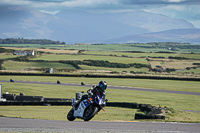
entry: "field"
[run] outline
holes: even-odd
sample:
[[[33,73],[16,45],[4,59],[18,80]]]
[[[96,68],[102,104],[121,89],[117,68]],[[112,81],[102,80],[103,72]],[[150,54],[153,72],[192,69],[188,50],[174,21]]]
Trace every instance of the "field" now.
[[[195,63],[200,63],[200,61],[192,60],[181,60],[180,62],[180,60],[164,59],[151,59],[151,61],[149,61],[153,68],[156,68],[156,66],[162,66],[162,68],[169,68],[173,69],[174,68],[182,70],[186,69],[188,67],[194,67],[196,66],[192,64]]]
[[[92,55],[105,55],[109,56],[107,55],[112,56],[124,56],[124,57],[126,56],[136,58],[136,57],[140,58],[149,57],[164,57],[168,58],[170,56],[176,56],[176,53],[148,53],[150,52],[144,53],[137,53],[123,51],[125,52],[122,51],[120,52],[114,51],[85,51],[82,53]]]
[[[50,54],[46,55],[43,55],[37,58],[30,59],[33,60],[45,60],[52,61],[67,60],[106,60],[110,62],[125,63],[123,64],[134,63],[140,63],[147,64],[147,60],[146,62],[145,59],[137,58],[127,58],[123,57],[119,58],[121,57],[104,56],[99,56],[83,55],[59,55]]]
[[[151,53],[162,51],[180,53],[200,53],[199,49],[199,45],[188,44],[172,43],[169,44],[167,43],[153,44],[155,43],[147,44],[94,44],[96,45],[90,44],[78,44],[78,43],[74,45],[54,45],[50,44],[45,45],[37,44],[1,44],[2,47],[17,47],[29,49],[29,48],[33,48],[38,49],[38,48],[49,49],[53,49],[72,50],[77,50],[96,51],[123,51],[121,52],[128,51],[135,51]]]
[[[127,44],[91,45],[87,44],[65,45],[60,46],[54,45],[24,44],[20,45],[16,44],[10,44],[6,45],[1,45],[6,50],[22,50],[27,49],[36,51],[37,55],[33,57],[26,58],[23,56],[16,56],[9,52],[0,52],[1,69],[0,72],[31,73],[37,73],[44,74],[46,68],[53,68],[54,70],[53,74],[72,74],[77,75],[77,77],[23,76],[0,76],[0,80],[8,80],[10,79],[27,81],[50,82],[55,82],[58,80],[62,83],[79,83],[83,82],[87,84],[94,85],[98,83],[101,79],[107,81],[108,85],[137,87],[138,88],[157,89],[183,91],[194,92],[200,92],[200,82],[196,81],[168,80],[139,79],[111,78],[92,78],[78,77],[79,74],[86,74],[121,75],[126,75],[155,76],[166,77],[193,78],[200,79],[200,50],[197,45],[181,44],[166,45],[144,44]],[[109,89],[109,86],[108,86],[107,95],[109,102],[134,102],[147,104],[151,104],[155,106],[167,107],[173,110],[173,114],[168,114],[166,121],[191,122],[200,122],[200,114],[198,113],[185,112],[184,110],[195,111],[200,111],[200,107],[199,106],[200,100],[199,96],[151,92],[125,90]],[[22,91],[26,95],[32,95],[57,98],[73,98],[76,92],[85,91],[90,88],[87,88],[82,86],[76,87],[57,85],[24,84],[16,83],[10,83],[0,82],[3,86],[3,93],[9,92],[13,94],[18,94]],[[52,106],[48,107],[26,106],[0,106],[1,111],[0,116],[27,118],[61,120],[66,120],[66,114],[70,108],[69,106]],[[93,120],[110,121],[115,120],[132,121],[137,110],[121,108],[106,107],[106,113],[102,112]],[[76,61],[84,62],[84,60],[105,61],[111,64],[120,64],[121,67],[111,66],[113,67],[99,65],[85,64],[76,64]],[[139,64],[138,66],[122,67],[121,66],[132,64],[132,63]],[[62,61],[71,61],[71,64],[60,63]],[[149,71],[154,69],[163,70],[161,71]],[[141,67],[139,65],[147,65]],[[163,71],[165,69],[170,71]]]
[[[3,59],[15,58],[19,56],[17,56],[12,54],[0,54],[0,60]]]
[[[49,68],[51,67],[60,69],[64,68],[62,69],[75,69],[72,65],[68,64],[55,63],[41,62],[26,62],[10,61],[6,61],[3,66],[7,69],[5,70],[23,70],[21,71],[25,70],[23,71],[29,70],[28,68],[32,69],[35,68]]]
[[[88,45],[84,44],[56,46],[57,45],[38,45],[24,44],[19,47],[13,47],[18,45],[16,44],[7,44],[11,47],[2,47],[8,50],[9,49],[15,50],[34,49],[38,55],[33,58],[28,59],[32,62],[12,61],[6,59],[14,58],[12,59],[19,57],[10,53],[2,54],[1,59],[5,60],[2,64],[3,71],[10,72],[14,71],[21,72],[26,71],[32,72],[43,73],[45,68],[64,69],[66,70],[54,71],[54,73],[67,74],[106,74],[110,75],[114,74],[123,75],[148,75],[159,76],[196,78],[200,78],[200,65],[196,65],[200,63],[200,58],[199,49],[195,49],[199,45],[188,45],[184,44],[180,45],[170,45],[170,47],[178,47],[175,52],[170,49],[167,49],[168,45],[161,46],[152,44],[119,44],[97,45]],[[149,65],[149,67],[140,67],[136,66],[128,67],[114,67],[96,66],[96,64],[91,65],[81,64],[77,64],[79,68],[78,71],[76,67],[71,64],[63,64],[58,61],[83,61],[85,60],[107,61],[111,63],[117,63],[122,65],[127,64],[137,63],[143,65]],[[40,71],[38,70],[43,69]],[[37,69],[37,71],[34,70]]]

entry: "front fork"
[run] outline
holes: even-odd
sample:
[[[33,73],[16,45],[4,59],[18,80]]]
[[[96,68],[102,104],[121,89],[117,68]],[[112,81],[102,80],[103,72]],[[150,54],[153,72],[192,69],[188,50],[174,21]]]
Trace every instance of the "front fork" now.
[[[72,100],[72,105],[75,110],[75,101],[76,101],[74,97]]]

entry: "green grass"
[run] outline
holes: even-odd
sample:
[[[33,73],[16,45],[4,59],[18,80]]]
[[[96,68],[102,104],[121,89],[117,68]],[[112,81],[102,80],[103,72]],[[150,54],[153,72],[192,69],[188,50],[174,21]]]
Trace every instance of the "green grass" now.
[[[177,109],[184,110],[191,110],[200,111],[200,107],[198,106],[197,106],[200,102],[199,96],[186,95],[174,94],[165,93],[151,92],[137,91],[127,90],[109,89],[109,87],[108,86],[107,93],[107,99],[111,102],[135,102],[140,103],[151,104],[156,106],[160,105],[164,107],[165,106]],[[25,93],[25,95],[29,95],[40,96],[56,98],[71,98],[75,97],[75,93],[78,92],[85,91],[85,92],[90,88],[82,87],[83,86],[77,87],[68,86],[54,85],[49,85],[31,84],[11,83],[2,83],[3,85],[3,93],[8,92],[12,94],[18,94],[21,92]]]
[[[161,66],[163,68],[167,68],[182,69],[186,69],[188,67],[194,67],[196,66],[192,64],[195,63],[199,63],[199,61],[191,60],[163,60],[155,59],[151,61],[148,62],[150,63],[152,68],[155,68],[157,66]]]
[[[200,92],[200,87],[199,89],[200,83],[200,82],[196,81],[190,81],[172,80],[162,80],[144,79],[138,79],[120,78],[96,78],[72,77],[59,77],[41,76],[0,76],[1,81],[2,80],[6,80],[13,79],[17,81],[17,80],[32,81],[51,82],[55,82],[59,79],[61,83],[79,83],[83,82],[87,84],[97,84],[100,80],[104,80],[109,84],[107,85],[121,86],[125,86],[141,88],[157,89],[170,90],[184,91],[193,92]]]
[[[200,59],[200,54],[180,54],[176,57],[183,57],[191,59]]]
[[[187,95],[165,93],[137,91],[129,90],[109,89],[108,85],[107,94],[107,99],[111,102],[134,102],[147,104],[151,104],[155,106],[166,106],[175,110],[175,113],[168,115],[166,121],[173,121],[196,122],[200,122],[200,113],[187,113],[178,110],[187,110],[200,111],[200,107],[198,106],[200,102],[199,96]],[[113,79],[105,78],[107,79],[97,78],[59,77],[30,76],[0,76],[0,80],[8,80],[12,78],[16,80],[32,81],[55,82],[60,79],[61,83],[79,83],[82,81],[88,84],[97,84],[101,80],[105,80],[110,85],[123,86],[133,86],[138,85],[138,87],[142,87],[149,88],[148,85],[155,89],[168,89],[193,92],[199,92],[199,82],[189,81],[158,80],[136,79]],[[8,92],[14,94],[18,94],[21,92],[25,93],[25,95],[31,95],[48,97],[57,98],[71,98],[75,97],[75,92],[87,91],[89,88],[82,86],[73,87],[73,86],[52,85],[36,84],[25,84],[13,82],[0,82],[2,85],[2,89],[3,93]],[[27,118],[42,119],[65,120],[66,114],[70,109],[70,106],[65,107],[65,106],[58,107],[54,106],[50,107],[42,107],[22,106],[24,107],[16,106],[0,106],[1,110],[0,115],[10,117],[16,117]],[[101,112],[92,120],[104,120],[108,121],[117,120],[132,121],[136,110],[130,109],[116,108],[106,107],[106,112]]]
[[[5,54],[1,54],[0,57],[0,61],[2,59],[15,58],[20,57],[17,55]]]
[[[199,96],[187,95],[174,94],[168,93],[148,92],[140,91],[122,90],[114,89],[109,89],[109,86],[108,86],[107,93],[107,97],[110,102],[133,102],[151,104],[158,106],[158,105],[172,107],[176,109],[193,110],[200,111],[200,107],[197,106],[200,102]],[[3,86],[3,93],[8,92],[16,94],[23,92],[27,95],[35,95],[47,97],[62,98],[70,98],[74,97],[76,92],[86,91],[90,89],[83,86],[77,87],[57,85],[51,85],[29,84],[14,83],[8,82],[8,83],[1,83]],[[82,81],[87,84],[91,84],[95,85],[101,80],[107,81],[108,85],[112,85],[120,86],[130,86],[131,82],[136,83],[141,81],[141,85],[138,87],[141,87],[149,81],[145,80],[115,79],[111,79],[89,78],[75,78],[67,77],[69,78],[59,77],[34,77],[34,80],[29,77],[21,77],[21,80],[34,81],[57,82],[55,81],[60,80],[62,84],[63,82],[68,83],[80,83]],[[199,92],[199,82],[187,81],[176,81],[150,80],[151,85],[155,85],[155,89],[161,88],[158,86],[168,86],[165,84],[169,84],[168,87],[176,87],[172,90],[177,90],[176,88],[177,86],[181,87],[179,90],[184,89],[183,86],[186,86],[188,92]],[[13,76],[12,76],[13,79],[18,80]],[[6,77],[10,79],[11,77]],[[1,76],[1,78],[5,76]]]
[[[135,102],[140,103],[151,104],[155,106],[162,106],[162,107],[166,106],[175,109],[175,113],[166,116],[166,121],[170,121],[193,122],[200,122],[200,114],[196,113],[189,113],[178,110],[191,110],[200,111],[200,107],[198,105],[200,101],[199,96],[186,95],[172,94],[161,93],[149,92],[122,90],[107,89],[107,97],[110,102]],[[66,113],[70,110],[71,106],[30,106],[0,106],[1,111],[0,114],[1,116],[12,117],[27,118],[38,119],[61,120],[66,120]],[[75,96],[75,92],[78,92],[89,89],[85,87],[75,87],[56,85],[40,85],[30,84],[8,83],[3,83],[3,92],[8,91],[11,93],[18,94],[19,92],[23,92],[27,95],[32,95],[49,97],[64,98],[71,98]],[[108,121],[114,121],[118,120],[129,121],[134,121],[134,114],[138,111],[134,109],[119,108],[109,107],[105,107],[106,112],[101,112],[96,116],[95,116],[93,120]]]
[[[132,67],[128,68],[116,68],[102,67],[92,66],[82,65],[78,65],[84,70],[103,70],[108,71],[121,73],[121,72],[125,71],[129,73],[130,71],[139,72],[149,72],[149,69],[147,68],[140,68],[140,69]],[[88,71],[87,73],[89,73]]]
[[[3,88],[3,93],[10,92],[8,93],[15,94],[19,94],[21,92],[25,93],[25,95],[29,95],[40,96],[56,98],[71,98],[75,97],[75,93],[77,92],[86,91],[87,89],[88,88],[78,87],[65,86],[59,85],[49,85],[31,84],[14,83],[12,84],[6,83],[2,83],[0,82],[2,84]]]
[[[68,112],[71,108],[71,106],[0,106],[0,111],[1,109],[0,115],[8,117],[26,118],[33,119],[41,119],[52,120],[56,120],[67,121],[66,116]],[[94,121],[135,121],[134,118],[134,116],[137,111],[136,109],[119,108],[113,107],[105,107],[105,112],[101,111],[91,120]],[[176,112],[167,116],[165,121],[170,121],[189,122],[200,122],[200,114],[195,113],[191,113],[179,111],[174,111]],[[83,120],[77,119],[74,121],[81,121]],[[159,120],[157,121],[162,121],[160,120]]]
[[[5,61],[3,65],[4,68],[5,66],[6,70],[20,70],[27,69],[32,67],[41,68],[56,68],[60,69],[58,68],[62,69],[60,68],[67,69],[75,69],[72,65],[68,64],[56,63],[40,62],[26,62],[10,61]]]
[[[122,56],[137,57],[164,57],[168,58],[170,56],[174,56],[177,54],[175,53],[138,53],[124,52],[126,51],[122,52],[106,51],[85,51],[82,53],[86,54],[99,55],[103,55],[118,56]]]
[[[196,73],[200,74],[200,68],[196,68],[198,69],[193,69],[187,70],[179,71],[176,73]]]
[[[67,121],[66,116],[68,112],[71,108],[71,106],[0,106],[0,110],[1,110],[0,114],[4,114],[4,116],[11,117],[26,118],[35,119],[39,119],[56,120]],[[91,120],[111,121],[117,120],[132,121],[134,120],[134,115],[136,111],[137,110],[121,108],[106,107],[105,110],[106,110],[105,112],[101,111]],[[76,121],[79,120],[81,119],[76,119]],[[114,110],[118,109],[117,110],[117,111]],[[127,113],[124,113],[125,112]]]
[[[1,44],[0,46],[5,47],[39,47],[44,45],[36,44]]]
[[[113,62],[122,63],[128,64],[129,63],[135,63],[148,64],[146,60],[142,58],[132,58],[120,57],[104,56],[99,56],[83,55],[62,55],[46,54],[48,55],[43,55],[39,57],[31,59],[32,60],[46,60],[51,61],[68,60],[101,60]]]
[[[77,50],[81,50],[98,51],[140,51],[149,53],[152,52],[157,52],[162,51],[178,53],[192,53],[190,52],[196,53],[200,53],[200,51],[199,49],[191,48],[189,49],[187,48],[194,45],[174,44],[173,47],[177,50],[175,51],[169,50],[167,45],[163,45],[145,44],[116,44],[98,45],[92,45],[86,44],[82,45],[76,44],[78,45],[64,45],[61,47],[60,47],[57,45],[49,45],[31,44],[1,44],[1,46],[8,47],[13,47],[30,48],[39,48],[56,49],[66,49],[70,50],[72,49]],[[180,46],[186,46],[184,47],[178,47]]]

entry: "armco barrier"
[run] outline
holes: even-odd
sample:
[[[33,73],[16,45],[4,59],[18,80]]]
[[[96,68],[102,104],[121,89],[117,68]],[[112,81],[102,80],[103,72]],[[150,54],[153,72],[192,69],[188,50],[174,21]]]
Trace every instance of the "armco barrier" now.
[[[7,100],[9,102],[14,102],[12,101],[17,102],[34,102],[32,101],[37,102],[50,102],[48,101],[53,102],[67,102],[71,100],[72,99],[60,98],[46,98],[42,96],[29,96],[23,95],[19,94],[21,95],[11,94],[3,94],[3,98]],[[36,102],[35,104],[37,104]]]
[[[159,115],[150,115],[138,113],[136,113],[135,116],[135,120],[142,119],[165,119],[165,116]]]
[[[52,101],[56,101],[54,102],[59,101],[67,101],[68,100],[69,101],[71,99],[59,98],[45,98],[47,97],[43,98],[43,101],[45,102]]]
[[[66,106],[71,105],[71,102],[27,102],[29,101],[25,102],[24,101],[22,102],[17,101],[19,102],[17,102],[13,101],[11,102],[0,102],[0,106],[48,106],[46,105],[51,106]]]
[[[133,103],[119,102],[108,102],[107,101],[106,106],[117,107],[131,108],[134,109],[139,109],[139,104],[137,103]]]
[[[16,97],[16,95],[12,94],[3,94],[3,98],[7,99],[5,100],[10,100],[14,101]]]
[[[43,96],[23,96],[17,95],[15,99],[17,101],[36,101],[40,102],[42,100]]]
[[[32,102],[34,101],[8,101],[6,102],[0,102],[0,106],[9,105],[21,105],[19,106],[28,105],[42,105],[47,104],[59,106],[60,105],[71,105],[71,104],[70,100],[69,102],[64,101],[66,102],[58,101],[44,101],[40,102],[36,101]],[[139,109],[144,112],[146,111],[147,112],[151,111],[150,108],[152,107],[154,107],[146,104],[131,103],[123,102],[108,102],[107,101],[106,106],[115,107],[130,108],[135,109]]]

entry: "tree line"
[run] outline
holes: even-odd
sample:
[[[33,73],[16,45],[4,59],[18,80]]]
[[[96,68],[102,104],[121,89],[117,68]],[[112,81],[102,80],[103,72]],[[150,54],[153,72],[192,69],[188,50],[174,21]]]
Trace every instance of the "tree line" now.
[[[14,51],[15,50],[9,49],[0,48],[0,53],[13,53]]]
[[[150,68],[150,66],[146,64],[134,63],[125,64],[121,63],[113,63],[108,61],[98,60],[85,60],[81,61],[77,60],[75,61],[59,61],[59,63],[71,64],[73,66],[77,69],[82,69],[77,65],[81,65],[96,66],[104,67],[117,68],[128,68],[132,67],[139,68],[145,67]]]
[[[11,38],[1,39],[0,37],[0,44],[44,44],[42,45],[47,44],[52,44],[63,45],[67,44],[65,42],[55,41],[54,41],[47,39],[31,39],[17,38],[18,39]]]

